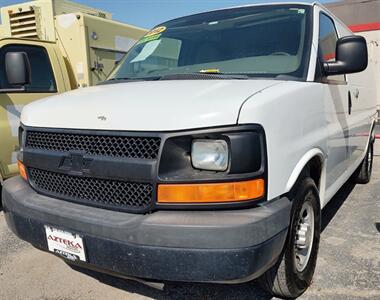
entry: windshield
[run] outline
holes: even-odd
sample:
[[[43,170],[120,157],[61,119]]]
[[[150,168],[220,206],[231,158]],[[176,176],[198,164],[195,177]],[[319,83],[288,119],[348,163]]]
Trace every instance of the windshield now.
[[[199,14],[173,20],[159,25],[137,42],[109,76],[108,80],[128,80],[186,74],[201,73],[225,75],[242,75],[254,77],[282,78],[287,77],[305,81],[308,65],[308,59],[311,41],[311,32],[310,10],[308,6],[300,5],[272,5],[270,6],[257,6],[229,9]]]

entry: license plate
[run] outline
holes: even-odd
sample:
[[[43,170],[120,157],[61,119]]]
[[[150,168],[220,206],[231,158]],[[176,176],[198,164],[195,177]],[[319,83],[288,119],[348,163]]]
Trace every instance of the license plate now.
[[[82,237],[77,234],[65,231],[49,226],[45,226],[45,229],[49,251],[59,255],[69,260],[76,261],[86,261],[84,245]]]

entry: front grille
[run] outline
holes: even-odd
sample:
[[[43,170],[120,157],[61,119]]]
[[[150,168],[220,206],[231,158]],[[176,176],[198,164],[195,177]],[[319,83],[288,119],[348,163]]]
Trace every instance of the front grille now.
[[[127,158],[150,159],[157,159],[160,146],[160,138],[156,137],[117,136],[107,135],[81,134],[29,131],[27,133],[26,144],[26,148],[44,150],[65,152],[74,151],[82,151],[89,155],[98,156]]]
[[[119,181],[75,176],[52,172],[29,167],[28,171],[29,179],[33,187],[39,192],[60,198],[86,204],[111,209],[138,212],[146,211],[150,206],[152,200],[153,186],[148,183],[140,183]]]

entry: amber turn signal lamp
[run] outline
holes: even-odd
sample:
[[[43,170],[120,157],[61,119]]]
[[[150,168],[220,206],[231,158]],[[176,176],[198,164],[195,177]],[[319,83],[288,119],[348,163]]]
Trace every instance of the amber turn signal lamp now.
[[[18,162],[18,166],[20,175],[23,179],[27,181],[28,180],[27,178],[27,174],[26,169],[24,164],[19,161]]]
[[[262,179],[258,179],[254,180],[237,182],[203,184],[160,184],[158,187],[158,203],[212,203],[245,201],[259,198],[263,196],[265,192],[265,181]]]

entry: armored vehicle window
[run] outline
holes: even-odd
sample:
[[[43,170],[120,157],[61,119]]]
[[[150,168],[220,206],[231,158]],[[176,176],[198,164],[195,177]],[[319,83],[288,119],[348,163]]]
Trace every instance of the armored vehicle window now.
[[[9,52],[25,52],[28,56],[30,62],[31,70],[31,83],[26,86],[26,92],[30,92],[51,93],[56,92],[56,85],[53,73],[48,54],[45,48],[37,46],[21,45],[7,45],[0,49],[0,89],[5,89],[18,88],[11,85],[7,82],[5,71],[5,54]]]

